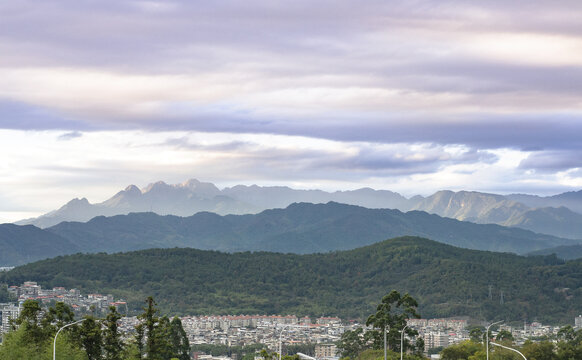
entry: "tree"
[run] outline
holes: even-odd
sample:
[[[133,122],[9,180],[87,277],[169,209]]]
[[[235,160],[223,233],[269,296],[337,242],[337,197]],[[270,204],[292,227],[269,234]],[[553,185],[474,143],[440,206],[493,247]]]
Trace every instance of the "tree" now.
[[[171,339],[174,353],[179,360],[190,360],[190,347],[188,338],[181,321],[178,317],[174,317],[171,323]]]
[[[151,296],[149,296],[146,301],[148,307],[144,309],[145,311],[142,317],[145,321],[146,348],[145,349],[148,359],[155,359],[158,351],[158,346],[157,341],[158,339],[155,335],[155,331],[158,320],[155,314],[159,311],[153,306],[158,304],[156,304]]]
[[[102,343],[103,345],[101,326],[99,322],[92,316],[87,316],[80,326],[79,333],[79,337],[82,348],[84,349],[87,355],[88,360],[97,360],[101,359],[102,351]]]
[[[476,343],[482,343],[484,339],[484,329],[480,327],[475,327],[469,330],[469,332],[470,340]]]
[[[377,307],[376,313],[369,316],[366,322],[367,326],[373,326],[376,330],[370,331],[373,341],[373,348],[380,349],[384,347],[383,335],[385,331],[388,331],[387,338],[388,348],[398,351],[400,351],[400,343],[401,335],[400,331],[404,328],[409,318],[421,318],[417,311],[418,303],[414,298],[407,293],[403,296],[395,290],[381,298],[381,302]],[[418,335],[416,330],[406,327],[405,334],[410,337]],[[412,347],[406,339],[404,343],[404,348]]]
[[[136,327],[136,334],[134,338],[134,346],[131,350],[133,358],[141,359],[164,360],[176,357],[180,360],[185,359],[189,359],[189,353],[190,349],[188,340],[185,332],[179,319],[175,317],[171,323],[167,316],[157,317],[156,314],[158,311],[155,307],[156,304],[152,297],[148,297],[146,301],[147,305],[144,309],[144,313],[139,315],[140,322]]]
[[[56,302],[54,306],[49,308],[45,314],[42,320],[42,324],[44,328],[51,332],[55,332],[60,328],[67,324],[73,322],[75,316],[73,311],[70,306],[62,302]],[[52,331],[49,330],[52,328]]]
[[[525,355],[527,359],[536,360],[558,360],[557,355],[554,350],[555,350],[555,345],[549,341],[533,342],[529,340],[524,343],[520,351]]]
[[[510,331],[504,330],[500,330],[495,339],[498,341],[503,341],[505,340],[512,341],[514,340],[513,336]]]
[[[363,328],[360,327],[355,330],[346,331],[342,334],[340,339],[336,345],[340,353],[342,358],[348,357],[354,359],[363,351],[368,348],[369,348],[368,341],[364,333]]]
[[[274,360],[278,359],[278,354],[275,352],[268,352],[266,349],[262,349],[259,354],[259,356],[263,358],[265,360]]]
[[[139,359],[155,359],[159,358],[158,343],[159,339],[156,335],[156,330],[159,320],[156,314],[158,310],[154,307],[156,304],[151,296],[146,299],[147,306],[143,308],[144,313],[138,315],[138,319],[142,321],[136,326],[135,342],[139,351]]]
[[[117,311],[116,306],[109,306],[109,312],[104,322],[105,328],[103,332],[103,347],[105,359],[110,360],[121,360],[122,353],[124,348],[123,343],[121,339],[121,335],[118,329],[118,322],[121,318],[121,316]]]
[[[145,327],[143,323],[138,323],[135,327],[136,332],[134,336],[134,341],[130,350],[131,351],[135,350],[135,353],[132,353],[132,358],[137,359],[143,359],[145,355],[145,347],[144,343],[145,335]]]
[[[35,347],[39,352],[43,343],[49,339],[50,335],[42,325],[39,320],[41,312],[40,304],[34,300],[26,300],[23,304],[20,314],[12,323],[13,330],[22,329],[22,341],[30,346]]]
[[[53,337],[55,333],[57,318],[62,321],[70,319],[72,320],[66,306],[59,305],[58,307],[50,308],[42,319],[40,318],[41,312],[41,308],[38,302],[31,300],[27,300],[24,304],[19,317],[12,322],[13,330],[5,336],[2,346],[0,346],[0,359],[5,360],[19,360],[23,359],[32,360],[44,360],[52,358],[53,346]],[[56,343],[56,348],[60,359],[64,359],[77,360],[86,359],[86,355],[77,342],[72,340],[71,336],[74,325],[64,330],[59,336]]]
[[[441,360],[465,360],[470,358],[483,349],[482,345],[476,342],[472,341],[465,341],[460,343],[449,346],[442,350],[441,355]]]
[[[575,330],[569,325],[559,330],[558,334],[558,339],[560,340],[557,345],[557,353],[558,359],[570,360],[571,359],[582,359],[582,330]]]
[[[157,325],[154,328],[153,336],[157,339],[155,339],[156,349],[154,354],[153,352],[149,358],[154,359],[162,359],[164,360],[169,359],[174,356],[174,351],[172,341],[172,333],[171,324],[167,316],[160,317]]]

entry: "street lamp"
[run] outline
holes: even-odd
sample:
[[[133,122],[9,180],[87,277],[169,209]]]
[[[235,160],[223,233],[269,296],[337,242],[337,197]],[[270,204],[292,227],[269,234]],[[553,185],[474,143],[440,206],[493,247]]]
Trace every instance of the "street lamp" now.
[[[501,320],[490,324],[486,329],[486,356],[487,360],[489,360],[489,340],[488,336],[489,334],[489,330],[492,325],[498,324],[503,322],[503,320]]]
[[[384,360],[387,360],[387,330],[385,325],[384,330]]]
[[[403,343],[404,331],[408,326],[408,324],[404,326],[401,332],[401,349],[400,360],[403,360]]]
[[[53,348],[53,360],[56,360],[56,342],[58,334],[65,328],[79,323],[84,321],[87,319],[82,319],[65,325],[60,328],[55,335],[54,339]]]
[[[302,353],[301,352],[297,352],[297,354],[301,359],[310,360],[317,360],[316,358]]]
[[[523,354],[519,351],[510,347],[499,344],[492,342],[490,343],[493,345],[498,346],[502,348],[503,348],[516,352],[523,357],[524,360],[528,360],[527,359],[524,354]]]

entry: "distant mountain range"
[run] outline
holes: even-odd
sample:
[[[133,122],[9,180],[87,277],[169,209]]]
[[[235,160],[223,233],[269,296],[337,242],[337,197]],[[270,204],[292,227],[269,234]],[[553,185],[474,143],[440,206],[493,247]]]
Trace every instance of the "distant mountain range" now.
[[[10,241],[0,242],[0,265],[14,265],[48,257],[79,252],[116,252],[155,248],[188,247],[207,250],[218,250],[228,252],[253,251],[263,251],[304,254],[353,249],[394,237],[407,235],[420,236],[463,248],[503,252],[525,253],[558,246],[579,244],[578,241],[540,234],[525,230],[490,224],[474,224],[419,211],[404,212],[388,209],[370,209],[358,206],[330,202],[326,204],[296,203],[284,209],[266,210],[258,214],[222,216],[204,211],[188,217],[180,217],[172,215],[161,216],[154,213],[134,213],[110,217],[98,216],[87,222],[64,222],[43,230],[30,226],[2,225],[12,230]],[[43,252],[37,252],[34,259],[30,254],[37,241],[44,242]],[[4,256],[3,247],[17,249],[20,253],[6,252],[11,256]],[[17,232],[18,228],[22,230],[20,239]],[[53,248],[46,243],[55,243]],[[46,234],[45,240],[39,234]]]
[[[544,249],[531,252],[526,255],[535,256],[556,255],[559,259],[567,260],[582,259],[582,244],[577,244],[575,245],[567,245]]]
[[[69,240],[45,230],[43,230],[31,225],[20,226],[12,224],[0,224],[0,266],[13,266],[65,254],[69,254],[82,251],[76,244]]]
[[[349,251],[304,255],[261,252],[227,253],[189,249],[153,249],[113,254],[78,254],[32,263],[0,274],[0,283],[16,285],[32,279],[48,289],[57,286],[81,289],[85,292],[111,293],[129,301],[129,308],[140,312],[146,296],[153,296],[164,313],[177,314],[283,314],[338,316],[364,319],[373,312],[382,297],[394,288],[402,293],[409,292],[418,302],[422,317],[470,316],[479,320],[504,319],[508,321],[531,321],[536,319],[545,323],[570,324],[582,307],[582,260],[563,262],[554,257],[530,257],[462,249],[424,239],[406,237],[386,241]]]
[[[268,209],[284,208],[296,202],[326,203],[331,201],[376,209],[381,208],[397,209],[401,211],[420,210],[446,217],[483,224],[494,224],[525,229],[540,233],[574,239],[582,239],[582,191],[565,193],[548,197],[518,194],[504,196],[484,193],[463,191],[458,192],[440,191],[428,197],[417,196],[406,198],[395,192],[365,188],[351,191],[326,192],[319,190],[297,190],[285,187],[236,186],[220,190],[213,184],[192,179],[182,184],[170,185],[163,182],[154,183],[141,190],[132,184],[102,203],[92,204],[85,198],[72,200],[59,209],[36,218],[16,222],[20,225],[30,224],[43,228],[50,227],[64,221],[78,221],[85,222],[97,216],[110,216],[127,214],[133,212],[152,212],[162,215],[190,216],[198,212],[205,211],[216,213],[220,215],[233,214],[255,214]]]

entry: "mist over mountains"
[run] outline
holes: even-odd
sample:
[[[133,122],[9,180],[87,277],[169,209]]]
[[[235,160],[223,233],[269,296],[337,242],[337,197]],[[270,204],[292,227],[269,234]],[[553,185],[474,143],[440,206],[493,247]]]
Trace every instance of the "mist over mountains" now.
[[[548,197],[520,194],[502,195],[465,191],[456,192],[448,191],[440,191],[428,197],[417,196],[407,198],[395,192],[365,188],[349,191],[328,192],[320,190],[298,190],[287,187],[267,187],[239,185],[221,190],[213,184],[192,179],[182,184],[170,185],[160,181],[149,185],[142,190],[132,184],[104,202],[92,204],[85,198],[74,199],[58,209],[36,218],[19,221],[19,225],[30,224],[43,228],[53,226],[64,221],[76,221],[85,222],[97,216],[110,216],[128,214],[132,212],[152,212],[162,215],[190,216],[201,211],[213,212],[220,215],[235,214],[255,214],[268,209],[287,207],[291,204],[300,202],[319,203],[336,202],[376,209],[382,208],[397,209],[404,212],[415,210],[423,211],[445,217],[482,224],[495,224],[519,228],[570,239],[582,239],[582,191],[565,193]]]

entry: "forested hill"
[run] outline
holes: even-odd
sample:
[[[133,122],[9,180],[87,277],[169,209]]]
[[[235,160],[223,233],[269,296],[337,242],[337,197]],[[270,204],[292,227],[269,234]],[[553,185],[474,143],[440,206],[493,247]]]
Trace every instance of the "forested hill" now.
[[[20,265],[29,262],[65,254],[69,254],[82,251],[75,242],[43,230],[31,225],[20,226],[12,224],[0,224],[0,266],[9,266]]]
[[[467,315],[480,319],[533,320],[571,323],[582,307],[582,261],[562,262],[554,256],[530,257],[462,249],[416,237],[401,237],[350,251],[304,255],[258,252],[248,252],[231,254],[191,249],[153,249],[128,253],[106,254],[69,255],[25,265],[0,275],[0,281],[13,285],[29,280],[37,281],[44,287],[60,286],[79,288],[86,292],[110,293],[127,298],[136,309],[141,307],[146,296],[153,295],[164,312],[183,314],[226,314],[239,313],[336,315],[348,318],[361,317],[370,314],[381,297],[392,289],[410,293],[419,301],[421,314],[425,317],[443,317],[457,315]],[[489,284],[493,287],[490,299],[488,290]],[[501,305],[501,291],[504,301]]]
[[[465,222],[417,211],[403,213],[397,210],[383,209],[370,209],[331,202],[326,204],[296,203],[284,209],[269,210],[253,215],[231,215],[225,216],[204,212],[188,217],[162,216],[151,213],[138,213],[108,217],[97,217],[86,223],[71,222],[60,224],[45,230],[70,240],[85,252],[109,252],[128,251],[152,248],[189,247],[206,250],[232,251],[265,251],[297,253],[301,254],[353,249],[397,236],[419,236],[456,246],[472,249],[507,252],[523,253],[563,245],[572,245],[580,242],[536,233],[525,230],[494,225],[483,225]]]

